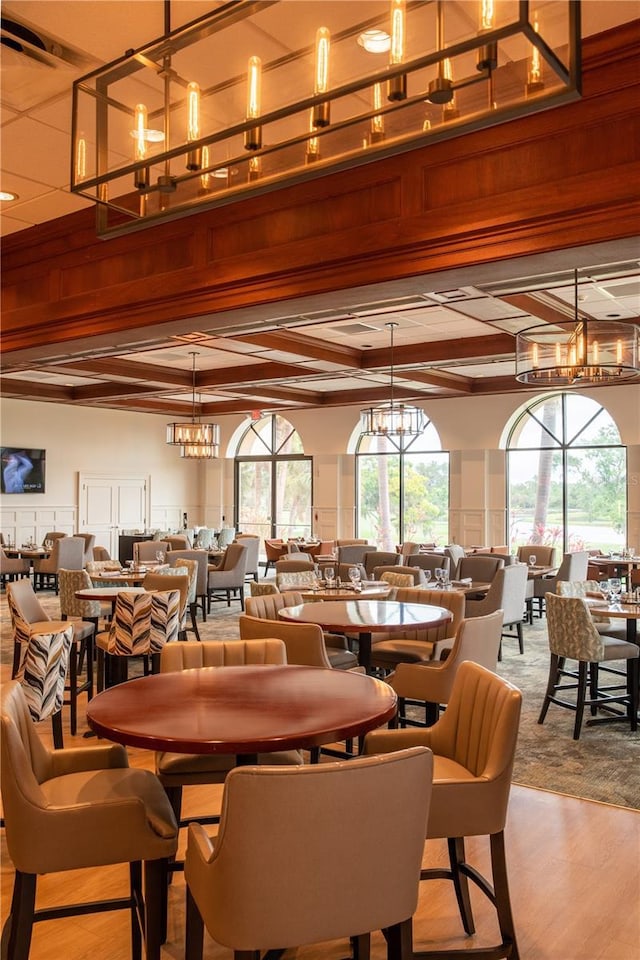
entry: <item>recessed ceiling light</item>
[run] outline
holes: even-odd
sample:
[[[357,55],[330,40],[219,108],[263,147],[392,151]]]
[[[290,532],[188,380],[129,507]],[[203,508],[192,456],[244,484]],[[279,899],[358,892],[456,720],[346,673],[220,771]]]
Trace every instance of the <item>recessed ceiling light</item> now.
[[[358,44],[364,48],[368,53],[383,53],[390,51],[391,40],[390,35],[384,31],[375,29],[371,29],[363,32],[358,38]]]
[[[6,191],[2,190],[0,193],[0,201],[4,202],[14,201],[20,198],[16,193],[10,191]]]

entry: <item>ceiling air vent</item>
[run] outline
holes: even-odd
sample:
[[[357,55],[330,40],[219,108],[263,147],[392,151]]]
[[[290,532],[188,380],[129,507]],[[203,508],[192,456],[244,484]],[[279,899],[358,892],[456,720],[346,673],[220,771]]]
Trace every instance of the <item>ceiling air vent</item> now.
[[[13,18],[2,17],[0,24],[0,42],[3,48],[2,57],[3,103],[18,110],[26,110],[52,96],[69,90],[74,79],[98,66],[97,61],[53,36],[47,34],[25,21],[19,21]]]
[[[345,336],[361,336],[372,331],[378,332],[379,328],[375,326],[356,322],[352,322],[341,326],[336,326],[331,328],[332,332]]]

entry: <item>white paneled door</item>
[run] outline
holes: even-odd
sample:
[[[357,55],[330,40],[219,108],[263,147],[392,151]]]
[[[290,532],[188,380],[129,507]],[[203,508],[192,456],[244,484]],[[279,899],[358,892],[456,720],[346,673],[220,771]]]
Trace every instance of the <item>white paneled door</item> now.
[[[142,531],[146,530],[149,513],[149,493],[150,485],[148,476],[116,476],[79,474],[79,531],[93,533],[96,537],[95,544],[106,547],[112,557],[117,558],[119,554],[118,543],[118,535],[125,530]]]

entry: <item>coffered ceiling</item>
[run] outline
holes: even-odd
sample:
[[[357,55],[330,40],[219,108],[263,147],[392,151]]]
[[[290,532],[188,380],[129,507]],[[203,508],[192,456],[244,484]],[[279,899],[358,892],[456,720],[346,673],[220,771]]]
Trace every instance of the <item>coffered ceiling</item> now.
[[[192,351],[196,351],[197,406],[207,415],[372,403],[389,398],[390,362],[388,322],[395,322],[395,397],[416,401],[514,390],[516,332],[535,323],[572,318],[574,310],[574,267],[580,267],[578,305],[582,317],[638,322],[640,311],[640,272],[637,242],[620,241],[574,250],[347,290],[308,299],[238,311],[127,332],[114,344],[113,338],[97,336],[63,346],[42,344],[36,349],[7,355],[2,366],[4,396],[183,417],[191,411]],[[99,3],[74,0],[9,0],[1,13],[46,38],[44,53],[25,59],[18,51],[2,48],[2,188],[20,196],[1,220],[4,236],[74,211],[88,204],[69,193],[70,89],[74,78],[163,33],[162,0],[103,0]],[[583,2],[583,34],[596,33],[633,17],[634,3]],[[209,0],[179,0],[172,4],[173,27],[218,6]]]

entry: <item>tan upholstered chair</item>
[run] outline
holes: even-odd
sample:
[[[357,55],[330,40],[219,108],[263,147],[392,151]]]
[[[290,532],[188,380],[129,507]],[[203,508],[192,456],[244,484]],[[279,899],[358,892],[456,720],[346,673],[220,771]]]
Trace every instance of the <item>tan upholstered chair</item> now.
[[[427,629],[388,633],[376,633],[372,635],[371,665],[389,671],[402,662],[411,663],[439,659],[443,652],[452,647],[464,614],[465,599],[462,591],[448,590],[434,590],[412,587],[398,589],[396,596],[397,602],[420,603],[443,607],[451,611],[452,619],[445,624]]]
[[[171,546],[167,538],[162,540],[157,540],[137,541],[133,543],[133,558],[135,563],[143,563],[147,561],[155,561],[157,558],[156,554],[161,550],[166,558],[166,554],[170,551]]]
[[[176,535],[168,535],[163,538],[169,545],[169,551],[178,550],[187,550],[192,548],[192,544],[190,538],[187,534],[180,534]]]
[[[278,617],[278,611],[284,607],[297,605],[303,602],[300,594],[293,590],[271,595],[264,595],[260,597],[251,597],[246,602],[246,613],[250,616],[272,621],[282,624]],[[343,635],[324,632],[323,637],[326,655],[329,661],[329,666],[340,669],[350,669],[357,666],[357,657],[349,650],[347,640]],[[319,665],[326,666],[324,659],[321,654]],[[300,662],[291,659],[292,652],[287,659],[289,663]]]
[[[548,635],[551,656],[548,683],[538,723],[543,723],[551,703],[573,710],[576,715],[572,739],[579,740],[585,706],[589,706],[594,714],[598,707],[617,703],[625,705],[632,732],[637,730],[639,659],[638,645],[602,635],[596,629],[585,600],[578,597],[564,597],[549,593],[546,597]],[[626,661],[626,686],[622,691],[618,684],[608,688],[600,686],[598,666],[617,660]],[[570,700],[563,698],[563,691],[577,690],[576,698]],[[568,669],[565,664],[568,659],[578,662],[578,671]],[[563,683],[563,678],[568,678],[569,683]]]
[[[256,582],[254,581],[249,583],[250,597],[264,596],[274,594],[280,592],[275,582],[271,581],[260,581]]]
[[[210,613],[212,601],[226,600],[227,606],[231,605],[232,596],[240,600],[241,607],[244,611],[244,593],[247,553],[247,548],[241,543],[230,543],[227,547],[220,563],[216,568],[209,568],[208,577],[208,593],[207,606]]]
[[[156,777],[149,771],[128,768],[126,749],[116,744],[50,751],[46,749],[35,730],[19,683],[11,682],[3,685],[1,714],[2,736],[1,770],[2,794],[8,852],[16,871],[11,913],[3,934],[3,955],[15,960],[27,960],[34,920],[55,918],[55,910],[35,911],[37,875],[122,863],[130,863],[131,890],[129,897],[114,900],[65,905],[63,916],[127,908],[131,913],[132,957],[139,956],[143,930],[137,911],[146,905],[145,932],[146,960],[160,960],[166,906],[167,862],[177,848],[177,828],[171,807]],[[143,900],[141,862],[145,863],[145,894]]]
[[[547,593],[552,593],[557,590],[557,582],[562,581],[573,581],[586,580],[589,556],[588,551],[577,551],[565,553],[557,573],[534,579],[533,584],[533,590],[534,604],[537,600],[540,616],[542,616],[544,601]]]
[[[72,569],[82,569],[84,565],[84,540],[79,537],[72,537],[62,536],[53,540],[53,546],[50,556],[45,559],[35,559],[34,564],[34,590],[54,587],[56,594],[58,591],[58,572],[59,568]]]
[[[190,825],[185,870],[187,886],[186,955],[192,960],[202,960],[203,925],[216,941],[234,949],[236,957],[254,958],[275,945],[282,948],[352,937],[357,957],[369,956],[370,931],[383,929],[389,944],[389,957],[404,960],[412,958],[412,919],[417,903],[422,851],[431,790],[432,763],[429,751],[421,750],[393,754],[397,762],[388,764],[389,757],[371,757],[298,768],[240,767],[230,773],[225,785],[219,836],[211,840],[200,825]],[[393,855],[380,857],[380,837],[392,838]],[[402,796],[402,815],[398,817],[397,798]]]
[[[277,638],[282,640],[286,647],[288,663],[322,667],[330,670],[332,666],[327,654],[322,629],[316,624],[289,623],[284,621],[268,620],[243,614],[239,618],[240,637],[244,640],[251,640]]]
[[[414,586],[424,583],[424,578],[423,573],[419,567],[397,564],[395,565],[383,565],[375,567],[373,571],[373,580],[383,580],[397,587]],[[400,581],[399,577],[405,578]]]
[[[416,555],[420,552],[420,543],[411,541],[405,541],[399,545],[397,552],[402,558],[401,562],[406,563],[409,556]]]
[[[450,574],[451,566],[449,557],[442,554],[426,553],[411,555],[407,560],[407,565],[419,567],[425,572],[425,579],[430,580],[435,580],[435,569],[445,569],[447,575],[450,579]]]
[[[382,566],[388,567],[398,565],[402,560],[400,554],[392,552],[372,550],[365,552],[362,563],[364,567],[367,579],[372,579],[376,568]]]
[[[85,691],[89,700],[93,694],[93,645],[95,626],[92,621],[75,620],[69,623],[72,639],[67,643],[66,615],[60,621],[52,620],[40,603],[28,579],[7,585],[7,597],[12,623],[14,643],[12,677],[33,688],[33,696],[27,692],[34,720],[52,718],[56,743],[62,745],[62,734],[60,709],[64,702],[68,702],[70,709],[70,730],[74,736],[77,729],[77,699]],[[83,682],[77,677],[82,657],[86,666],[86,678]],[[45,673],[48,677],[48,685],[42,684]],[[69,701],[64,701],[65,688],[69,695]],[[65,687],[68,672],[68,682]]]
[[[509,627],[515,627],[519,643],[520,654],[524,653],[523,621],[525,613],[525,603],[528,578],[527,567],[523,564],[514,564],[498,570],[485,597],[481,599],[467,597],[465,607],[465,617],[470,618],[485,615],[499,609],[503,610],[502,638],[514,635],[503,632]],[[501,645],[498,659],[501,659]]]
[[[315,568],[315,563],[311,560],[292,556],[292,557],[283,558],[275,562],[276,581],[279,573],[313,572]]]
[[[499,570],[505,566],[504,559],[500,556],[488,554],[477,554],[470,556],[466,556],[459,561],[455,579],[463,579],[470,578],[474,581],[491,583]]]
[[[483,955],[499,958],[518,956],[516,936],[511,910],[504,842],[504,833],[521,708],[522,693],[506,681],[476,663],[464,662],[459,667],[447,710],[434,726],[419,730],[383,730],[370,732],[365,739],[365,751],[368,755],[385,753],[418,745],[428,746],[433,752],[434,765],[432,798],[426,835],[427,839],[447,837],[451,869],[447,872],[426,869],[422,873],[422,879],[449,877],[453,879],[465,930],[470,935],[475,932],[467,879],[472,879],[496,906],[502,942],[492,952],[488,947]],[[493,891],[484,877],[466,863],[464,837],[490,836]],[[447,957],[448,951],[415,951],[414,958]],[[464,956],[473,956],[474,949],[464,950]]]
[[[257,535],[249,534],[242,534],[238,533],[235,540],[247,547],[247,557],[245,577],[249,579],[257,582],[259,569],[259,558],[260,540]]]
[[[265,539],[265,551],[266,559],[264,572],[265,576],[271,566],[275,566],[276,561],[287,554],[287,545],[281,540],[269,539]]]
[[[552,546],[537,544],[527,544],[519,547],[517,553],[517,560],[528,565],[530,556],[536,556],[536,566],[553,567],[555,562],[555,556],[556,548]]]
[[[400,725],[421,725],[419,721],[410,720],[407,715],[406,703],[425,704],[425,723],[428,727],[438,719],[439,707],[449,703],[458,669],[463,661],[473,661],[492,671],[496,671],[502,624],[502,611],[498,610],[485,616],[463,620],[458,628],[452,649],[444,660],[434,660],[418,663],[398,663],[395,672],[388,681],[398,695],[398,718]]]
[[[96,537],[94,534],[88,533],[74,533],[74,537],[80,538],[84,541],[83,564],[83,568],[89,562],[94,559],[93,552]]]
[[[108,561],[111,559],[110,554],[107,548],[103,546],[93,546],[93,555],[91,560],[96,561]]]
[[[9,558],[0,546],[0,581],[4,584],[30,575],[30,563],[28,559],[14,558]]]
[[[285,645],[280,639],[243,641],[239,640],[195,642],[191,641],[165,646],[160,656],[160,671],[164,673],[204,667],[238,666],[268,664],[283,664],[287,662]],[[167,793],[177,820],[180,824],[183,787],[201,784],[222,783],[231,769],[236,766],[236,756],[228,754],[204,754],[192,755],[181,753],[162,752],[156,754],[156,772]],[[302,755],[297,749],[260,755],[257,761],[261,764],[284,764],[295,765],[303,763]],[[219,818],[215,815],[207,818],[198,818],[200,822],[217,822]]]
[[[364,555],[372,550],[371,546],[364,541],[359,543],[353,542],[342,546],[338,540],[338,563],[351,565],[360,563],[364,563]]]

